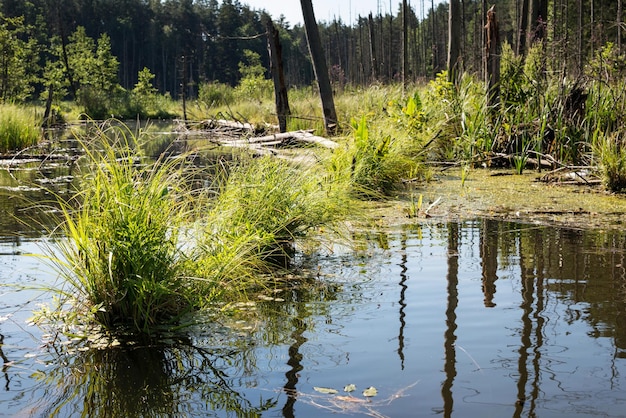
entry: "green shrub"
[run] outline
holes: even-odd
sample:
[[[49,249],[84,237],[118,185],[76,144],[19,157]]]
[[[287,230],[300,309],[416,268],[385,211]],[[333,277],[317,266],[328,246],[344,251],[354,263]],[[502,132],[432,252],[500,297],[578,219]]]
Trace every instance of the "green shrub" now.
[[[202,103],[209,108],[232,104],[234,97],[234,89],[226,84],[215,82],[211,82],[209,83],[200,83],[199,90],[198,101]]]

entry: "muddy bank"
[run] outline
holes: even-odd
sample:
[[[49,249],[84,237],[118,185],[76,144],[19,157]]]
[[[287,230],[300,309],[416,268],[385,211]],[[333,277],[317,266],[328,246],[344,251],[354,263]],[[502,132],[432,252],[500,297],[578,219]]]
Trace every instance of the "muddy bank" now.
[[[400,194],[396,200],[381,205],[378,216],[380,220],[390,224],[399,224],[427,218],[441,221],[486,218],[591,229],[622,229],[626,216],[626,196],[606,193],[600,185],[546,183],[538,180],[544,175],[536,172],[527,172],[522,175],[515,175],[509,170],[488,170],[478,169],[472,170],[464,178],[460,169],[437,172],[432,181],[422,184],[414,191]],[[421,193],[423,199],[421,209],[416,218],[410,217]],[[423,212],[432,205],[427,215]]]

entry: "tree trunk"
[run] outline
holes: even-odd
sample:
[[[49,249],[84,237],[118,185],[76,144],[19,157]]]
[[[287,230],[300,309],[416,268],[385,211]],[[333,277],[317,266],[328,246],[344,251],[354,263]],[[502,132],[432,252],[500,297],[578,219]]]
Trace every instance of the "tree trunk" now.
[[[378,79],[379,75],[377,57],[377,52],[375,34],[375,30],[373,18],[372,14],[370,11],[368,18],[369,35],[371,63],[373,80],[375,81]]]
[[[622,22],[622,0],[618,0],[617,9],[617,44],[618,54],[621,55],[622,51],[622,26],[621,28]]]
[[[409,37],[408,34],[409,29],[408,26],[408,9],[407,0],[402,0],[402,13],[403,21],[402,19],[403,34],[403,38],[402,49],[403,53],[402,62],[402,80],[403,86],[406,86],[408,79],[408,56],[409,58],[408,47],[409,47],[408,42]]]
[[[546,36],[547,8],[547,0],[532,0],[530,6],[530,29],[528,32],[528,45],[531,46],[534,42],[544,40]]]
[[[337,125],[337,119],[332,90],[326,62],[320,38],[319,31],[315,17],[311,0],[301,0],[301,4],[307,41],[316,78],[322,104],[325,126],[328,135],[334,135]]]
[[[460,4],[459,0],[449,0],[449,10],[448,33],[449,37],[448,46],[448,56],[447,60],[448,76],[448,81],[452,82],[456,85],[460,76],[461,64],[460,44],[461,16]]]
[[[271,19],[267,18],[266,24],[268,41],[268,50],[270,58],[270,68],[274,85],[276,113],[278,120],[280,132],[287,132],[287,118],[291,115],[288,98],[288,91],[285,84],[285,80],[283,68],[282,53],[282,47],[278,31],[273,24]]]
[[[577,59],[578,57],[577,65],[578,63],[578,73],[581,74],[583,73],[583,4],[582,0],[578,0],[578,10],[579,16],[578,27],[578,54]]]
[[[526,45],[528,24],[529,4],[529,0],[521,0],[521,6],[519,22],[518,31],[517,48],[516,52],[518,56],[522,56],[526,54]]]
[[[436,77],[438,70],[438,65],[439,65],[437,57],[438,55],[436,39],[436,24],[435,20],[436,18],[434,4],[434,0],[431,0],[431,20],[432,42],[432,61],[433,77]]]
[[[496,18],[495,5],[488,9],[485,28],[485,36],[486,42],[485,46],[486,66],[487,103],[490,108],[495,108],[499,103],[500,60],[500,43],[498,23]]]

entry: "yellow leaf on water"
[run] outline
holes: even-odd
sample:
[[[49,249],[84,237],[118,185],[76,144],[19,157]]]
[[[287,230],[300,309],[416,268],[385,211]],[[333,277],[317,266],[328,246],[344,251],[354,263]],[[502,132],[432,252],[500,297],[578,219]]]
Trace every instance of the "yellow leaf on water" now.
[[[338,393],[338,391],[334,389],[330,388],[318,387],[314,387],[314,390],[321,393],[328,394],[334,394]]]
[[[375,387],[371,386],[363,391],[363,395],[367,397],[373,397],[377,395],[377,390]]]

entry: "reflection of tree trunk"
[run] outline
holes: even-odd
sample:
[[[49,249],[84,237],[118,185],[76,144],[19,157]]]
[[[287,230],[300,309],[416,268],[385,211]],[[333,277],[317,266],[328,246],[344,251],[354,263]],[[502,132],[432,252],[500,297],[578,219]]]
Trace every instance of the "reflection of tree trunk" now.
[[[532,371],[533,375],[532,388],[529,394],[530,406],[529,416],[533,416],[539,394],[539,387],[541,351],[543,344],[543,326],[545,321],[543,317],[543,311],[545,307],[544,298],[543,275],[543,238],[541,232],[534,231],[528,233],[534,235],[530,241],[535,243],[535,247],[526,249],[521,243],[519,249],[521,282],[522,288],[521,292],[522,300],[521,307],[523,311],[522,318],[521,345],[519,351],[518,370],[519,376],[516,409],[514,417],[521,417],[524,409],[524,405],[527,399],[526,388],[529,378],[528,359],[532,350]],[[526,254],[531,251],[531,259],[536,264],[532,265],[526,265]],[[536,302],[534,312],[533,307],[536,284]],[[536,326],[533,334],[533,322]],[[524,243],[523,239],[519,242]]]
[[[6,382],[5,386],[5,390],[7,391],[11,390],[9,385],[10,381],[7,371],[8,370],[10,361],[9,360],[4,353],[2,347],[4,343],[4,335],[0,333],[0,358],[2,358],[3,362],[2,370],[5,377]]]
[[[399,284],[401,289],[399,303],[400,308],[399,313],[399,317],[400,325],[398,337],[398,353],[401,363],[401,369],[404,370],[404,331],[406,324],[405,318],[406,314],[405,311],[407,304],[406,305],[405,295],[407,288],[406,281],[408,280],[407,271],[407,240],[406,235],[403,235],[401,242],[402,255],[400,267],[401,267],[400,278]]]
[[[454,403],[452,389],[456,372],[455,331],[457,327],[456,322],[456,309],[458,305],[458,266],[459,224],[449,224],[448,229],[448,251],[447,298],[446,321],[447,328],[444,334],[445,363],[444,368],[446,378],[442,386],[442,395],[444,403],[444,417],[452,417]]]
[[[482,271],[482,288],[484,295],[484,303],[485,307],[495,307],[496,305],[493,301],[496,291],[496,287],[495,283],[498,278],[497,274],[498,264],[497,258],[498,254],[498,247],[497,230],[498,222],[491,220],[485,220],[480,236],[480,255]]]
[[[288,349],[289,357],[287,364],[292,368],[284,374],[288,380],[284,386],[284,391],[288,396],[285,404],[282,409],[283,417],[288,418],[295,418],[294,407],[297,397],[297,393],[298,373],[304,368],[301,364],[303,355],[299,352],[299,348],[308,340],[303,335],[306,330],[306,324],[301,320],[297,318],[293,319],[295,329],[291,335],[294,340],[293,344]]]

